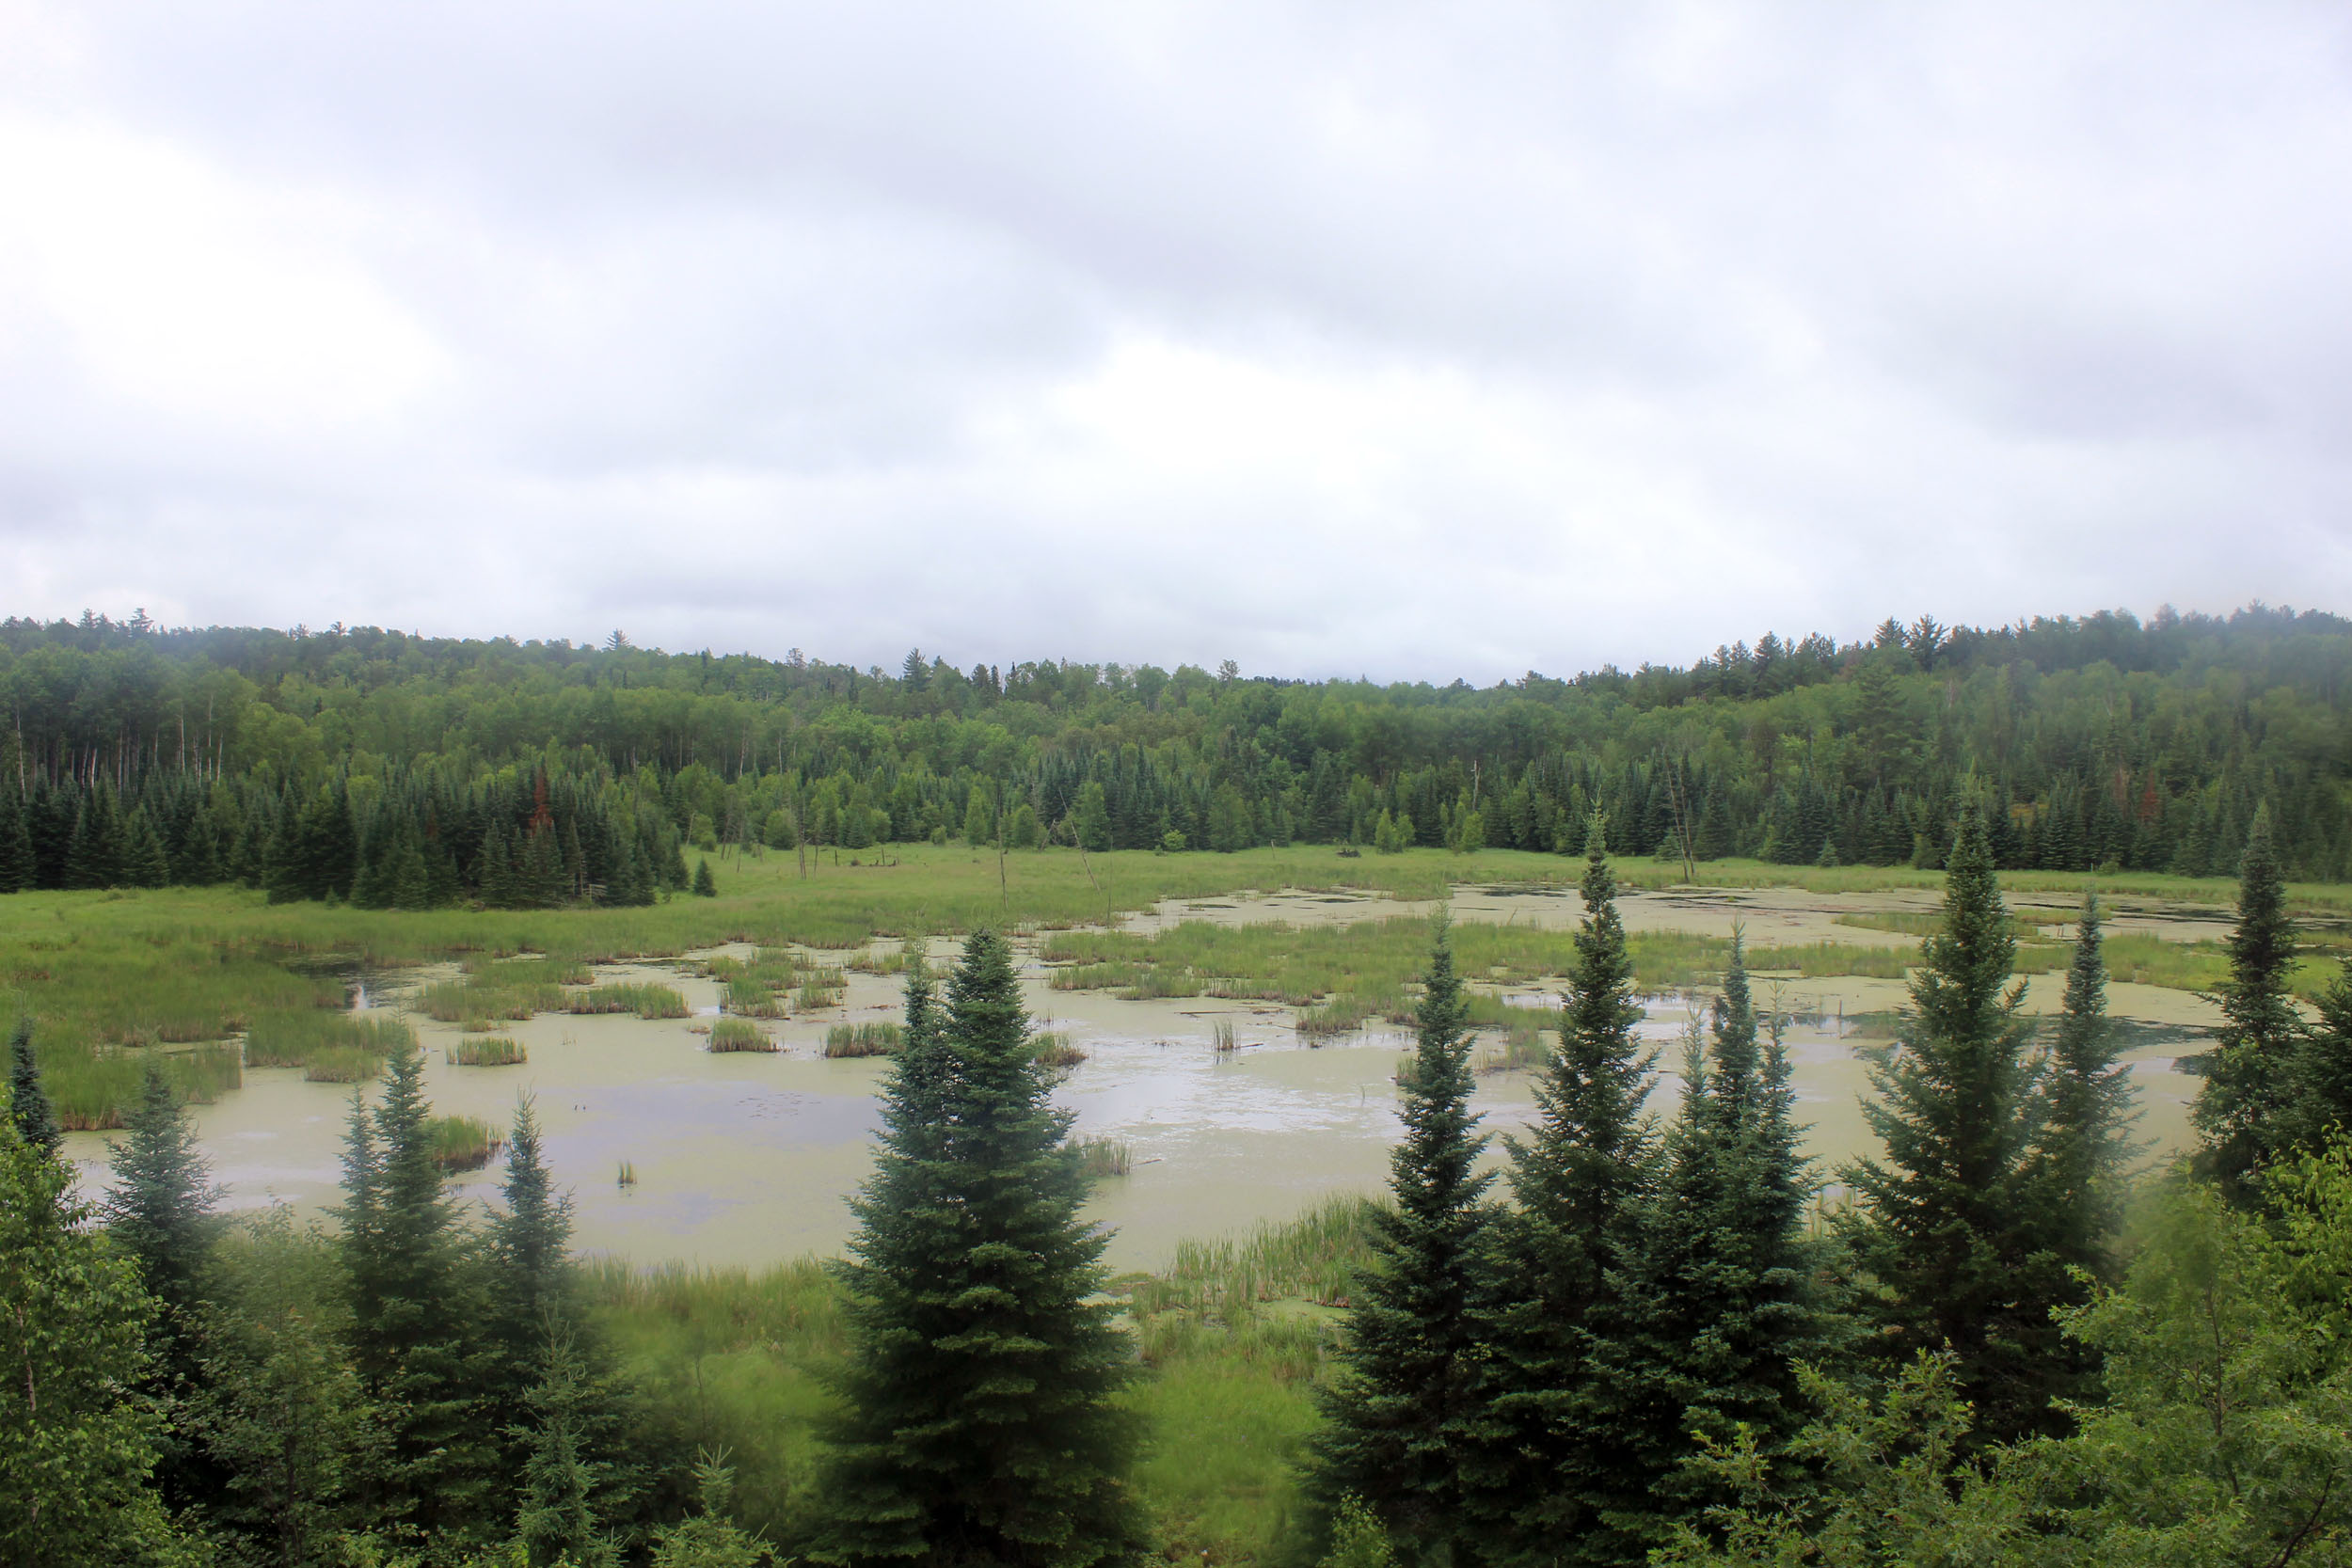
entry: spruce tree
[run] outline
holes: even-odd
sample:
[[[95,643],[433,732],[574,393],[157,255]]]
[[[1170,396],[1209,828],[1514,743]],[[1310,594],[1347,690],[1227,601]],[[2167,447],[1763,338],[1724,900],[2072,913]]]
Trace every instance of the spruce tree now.
[[[1708,1494],[1704,1473],[1690,1466],[1693,1433],[1727,1444],[1743,1429],[1770,1451],[1798,1430],[1806,1416],[1798,1389],[1797,1363],[1821,1361],[1836,1347],[1839,1325],[1820,1282],[1827,1261],[1805,1233],[1805,1209],[1814,1186],[1792,1114],[1794,1096],[1777,1013],[1763,1051],[1736,931],[1723,995],[1712,1010],[1711,1052],[1694,1018],[1686,1039],[1683,1100],[1662,1141],[1658,1185],[1643,1203],[1620,1276],[1627,1338],[1615,1403],[1628,1417],[1618,1438],[1649,1478],[1650,1507],[1618,1521],[1624,1534],[1655,1544],[1665,1541],[1677,1520],[1731,1498]]]
[[[1031,1047],[1010,950],[997,933],[975,931],[948,989],[945,1021],[933,1023],[921,985],[910,986],[908,1039],[883,1100],[884,1132],[873,1176],[851,1207],[860,1224],[840,1274],[848,1294],[852,1348],[840,1379],[826,1514],[811,1555],[826,1563],[981,1562],[1061,1568],[1133,1560],[1144,1546],[1139,1513],[1124,1478],[1136,1437],[1131,1418],[1113,1403],[1132,1367],[1126,1339],[1100,1300],[1102,1236],[1078,1217],[1088,1183]]]
[[[521,1501],[515,1528],[529,1568],[605,1568],[616,1560],[614,1546],[599,1521],[596,1497],[606,1467],[591,1457],[591,1444],[598,1416],[599,1393],[569,1333],[559,1328],[548,1339],[542,1370],[527,1398],[528,1421],[509,1432],[525,1445]]]
[[[2122,1227],[2131,1165],[2147,1147],[2133,1135],[2140,1115],[2129,1063],[2122,1061],[2122,1040],[2107,1017],[2101,910],[2095,893],[2085,894],[2063,1000],[2048,1058],[2043,1122],[2032,1173],[2041,1189],[2034,1201],[2049,1223],[2046,1243],[2062,1268],[2083,1268],[2101,1279],[2112,1276],[2111,1243]]]
[[[1534,1087],[1537,1117],[1530,1138],[1509,1140],[1510,1183],[1518,1205],[1493,1228],[1487,1270],[1487,1399],[1464,1497],[1480,1539],[1479,1554],[1495,1561],[1615,1562],[1637,1549],[1611,1522],[1646,1508],[1645,1475],[1623,1446],[1615,1374],[1628,1330],[1616,1282],[1642,1205],[1656,1177],[1656,1132],[1643,1108],[1653,1085],[1656,1054],[1634,1035],[1641,1017],[1601,818],[1587,822],[1582,915],[1568,975],[1560,1048]]]
[[[716,897],[718,890],[708,861],[703,858],[698,862],[691,886],[692,895],[706,897]]]
[[[167,886],[171,879],[170,863],[162,839],[145,807],[136,807],[129,814],[122,832],[121,881],[126,887],[155,888]]]
[[[2237,925],[2229,942],[2230,975],[2212,995],[2223,1014],[2213,1049],[2199,1059],[2205,1078],[2192,1113],[2201,1141],[2195,1165],[2239,1203],[2250,1202],[2258,1174],[2277,1157],[2279,1137],[2295,1112],[2291,1100],[2295,1062],[2301,1049],[2302,1023],[2289,997],[2288,979],[2294,958],[2294,927],[2286,912],[2284,884],[2273,847],[2270,816],[2266,804],[2255,816],[2241,863]]]
[[[37,884],[38,869],[25,819],[24,803],[14,785],[0,782],[0,895],[31,889]]]
[[[479,1528],[491,1512],[492,1432],[475,1418],[489,1358],[469,1336],[480,1320],[467,1244],[434,1154],[422,1055],[413,1046],[389,1059],[378,1108],[372,1114],[355,1099],[347,1153],[342,1252],[351,1293],[354,1358],[369,1395],[387,1411],[390,1450],[384,1475],[388,1513],[425,1529]]]
[[[1979,810],[1964,808],[1948,862],[1943,932],[1927,940],[1900,1038],[1875,1057],[1868,1075],[1877,1094],[1864,1111],[1886,1155],[1851,1164],[1842,1173],[1859,1201],[1846,1220],[1856,1263],[1890,1293],[1876,1347],[1899,1359],[1949,1345],[1961,1385],[1979,1408],[1978,1438],[2006,1441],[2045,1422],[2047,1397],[2035,1364],[2058,1351],[2052,1289],[2026,1166],[2040,1140],[2040,1075],[2026,1052],[2032,1026],[2021,1014],[2024,982],[2011,983],[2014,943]]]
[[[20,1135],[38,1155],[53,1161],[58,1159],[64,1133],[42,1085],[33,1042],[33,1023],[29,1018],[20,1018],[10,1036],[10,1117]]]
[[[211,1183],[209,1166],[193,1127],[156,1061],[146,1063],[139,1094],[124,1122],[126,1135],[114,1147],[111,1163],[115,1189],[101,1207],[109,1231],[138,1270],[143,1287],[162,1306],[157,1323],[158,1368],[172,1377],[190,1374],[188,1338],[200,1298],[198,1276],[217,1228],[218,1190]]]
[[[2291,1114],[2281,1142],[2289,1154],[2316,1154],[2352,1135],[2352,959],[2347,959],[2317,1003],[2318,1021],[2304,1031],[2296,1055]]]
[[[1375,1212],[1371,1265],[1360,1279],[1348,1314],[1343,1376],[1325,1398],[1327,1427],[1317,1443],[1316,1489],[1331,1507],[1349,1497],[1364,1498],[1409,1552],[1425,1560],[1463,1556],[1455,1541],[1463,1524],[1460,1480],[1466,1444],[1481,1413],[1479,1323],[1473,1288],[1491,1210],[1482,1197],[1492,1177],[1474,1171],[1485,1140],[1469,1107],[1472,1085],[1467,997],[1454,967],[1447,924],[1439,919],[1417,1017],[1417,1053],[1400,1097],[1405,1136],[1391,1157],[1392,1207]]]

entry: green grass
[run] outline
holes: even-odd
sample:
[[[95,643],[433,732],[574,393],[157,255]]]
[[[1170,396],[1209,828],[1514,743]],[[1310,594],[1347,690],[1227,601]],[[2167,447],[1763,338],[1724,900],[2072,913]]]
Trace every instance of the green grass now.
[[[497,1067],[519,1065],[528,1062],[528,1050],[521,1042],[502,1035],[487,1035],[462,1038],[445,1048],[445,1057],[452,1065],[469,1067]]]
[[[1046,1031],[1034,1036],[1031,1043],[1035,1057],[1040,1065],[1052,1069],[1067,1070],[1084,1063],[1088,1058],[1088,1053],[1076,1046],[1068,1033]]]
[[[828,1029],[822,1053],[829,1058],[850,1058],[895,1054],[903,1043],[903,1029],[900,1024],[889,1022],[839,1023]]]
[[[1328,847],[1168,855],[1129,850],[1081,858],[1067,848],[1008,855],[1001,891],[997,858],[961,847],[893,846],[887,865],[849,866],[817,855],[803,878],[793,856],[729,860],[719,898],[679,898],[643,909],[383,911],[309,904],[269,906],[256,892],[232,889],[24,893],[0,896],[0,1010],[30,1012],[45,1078],[65,1119],[76,1127],[110,1126],[137,1087],[145,1047],[199,1046],[167,1053],[167,1067],[183,1095],[205,1100],[239,1082],[234,1051],[223,1046],[262,1012],[341,1006],[345,974],[460,958],[470,973],[441,997],[459,1023],[557,1007],[535,988],[579,980],[590,965],[660,958],[739,941],[757,947],[761,962],[790,960],[790,948],[852,949],[873,937],[963,932],[984,923],[1051,931],[1171,899],[1199,899],[1255,889],[1350,889],[1427,899],[1455,883],[1572,885],[1581,866],[1574,859],[1508,850],[1458,856],[1432,849],[1345,860]],[[1702,885],[1792,885],[1824,893],[1941,887],[1941,874],[1899,868],[1810,868],[1724,860],[1697,867]],[[2208,904],[2224,913],[2236,890],[2228,880],[2124,875],[2097,880],[2104,894]],[[2298,913],[2352,915],[2352,885],[2293,884],[2289,895]],[[2010,872],[2002,879],[2010,890],[2079,894],[2089,875]],[[1617,866],[1629,885],[1658,888],[1680,881],[1680,865],[1629,859]],[[1143,994],[1188,995],[1183,976],[1154,964],[1118,982]],[[1289,964],[1293,976],[1251,968],[1227,974],[1290,991],[1318,977],[1311,966]],[[1385,1003],[1375,988],[1346,988]]]
[[[721,1017],[712,1022],[707,1050],[712,1053],[776,1053],[779,1049],[777,1041],[750,1020],[737,1017]]]
[[[245,1065],[249,1068],[282,1067],[307,1068],[329,1053],[339,1063],[350,1057],[372,1058],[379,1068],[383,1060],[416,1044],[414,1029],[405,1018],[381,1012],[353,1013],[313,1007],[259,1013],[252,1019],[244,1042]],[[334,1075],[321,1081],[348,1082],[354,1079]],[[373,1077],[375,1067],[358,1076]]]
[[[1077,1141],[1083,1172],[1090,1179],[1128,1176],[1132,1166],[1132,1148],[1126,1142],[1100,1136],[1090,1136]]]
[[[446,1173],[471,1171],[485,1167],[503,1145],[503,1135],[486,1120],[461,1115],[444,1115],[434,1117],[430,1125],[433,1153],[436,1164]]]

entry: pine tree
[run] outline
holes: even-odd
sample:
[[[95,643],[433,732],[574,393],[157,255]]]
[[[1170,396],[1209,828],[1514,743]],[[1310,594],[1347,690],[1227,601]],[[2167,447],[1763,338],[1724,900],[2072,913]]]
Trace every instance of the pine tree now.
[[[1657,1187],[1642,1205],[1620,1278],[1627,1336],[1615,1403],[1629,1418],[1616,1436],[1649,1476],[1647,1514],[1618,1521],[1626,1534],[1662,1544],[1677,1520],[1729,1497],[1708,1496],[1704,1475],[1689,1466],[1693,1433],[1726,1443],[1744,1429],[1769,1450],[1795,1433],[1804,1420],[1796,1367],[1825,1358],[1836,1344],[1838,1325],[1819,1282],[1827,1261],[1805,1233],[1805,1208],[1814,1187],[1791,1115],[1794,1097],[1777,1014],[1763,1053],[1744,967],[1743,943],[1736,931],[1723,995],[1713,1009],[1711,1053],[1694,1019],[1686,1039],[1683,1100],[1662,1141]]]
[[[191,820],[174,873],[175,879],[183,885],[199,887],[213,886],[226,879],[218,831],[210,813],[199,808]]]
[[[488,1368],[468,1332],[479,1320],[462,1231],[435,1158],[421,1053],[412,1047],[390,1058],[378,1107],[373,1115],[355,1099],[345,1164],[342,1254],[351,1292],[355,1361],[371,1397],[387,1411],[390,1450],[385,1471],[388,1511],[427,1529],[478,1526],[489,1511],[490,1433],[474,1417]]]
[[[703,858],[698,862],[691,887],[692,895],[704,897],[716,897],[718,890],[708,861]]]
[[[1860,1201],[1847,1221],[1857,1264],[1892,1293],[1876,1347],[1899,1359],[1948,1345],[1957,1356],[1957,1376],[1979,1411],[1979,1439],[2005,1441],[2045,1421],[2047,1402],[2032,1363],[2058,1350],[2046,1259],[2038,1259],[2042,1216],[2033,1210],[2026,1168],[2041,1136],[2039,1074],[2025,1053],[2031,1024],[2020,1015],[2024,983],[2011,984],[2014,944],[1979,811],[1964,809],[1948,862],[1943,932],[1924,943],[1924,965],[1910,983],[1911,1012],[1899,1043],[1879,1053],[1869,1071],[1878,1098],[1864,1108],[1886,1158],[1853,1163],[1842,1173]]]
[[[19,1134],[34,1151],[44,1159],[58,1160],[64,1135],[51,1101],[42,1086],[33,1042],[33,1025],[30,1018],[21,1018],[10,1037],[10,1117]]]
[[[2294,927],[2286,912],[2284,885],[2273,847],[2270,816],[2266,804],[2255,816],[2241,863],[2238,921],[2229,944],[2230,976],[2213,994],[2223,1015],[2214,1048],[2201,1058],[2204,1081],[2192,1113],[2201,1144],[2196,1159],[2198,1172],[2217,1180],[2236,1202],[2249,1202],[2257,1176],[2278,1154],[2278,1139],[2296,1109],[2289,1101],[2294,1064],[2300,1051],[2302,1025],[2290,999],[2287,981],[2294,958]]]
[[[67,852],[63,885],[75,889],[100,889],[119,886],[123,879],[121,824],[112,789],[102,778],[83,795]]]
[[[698,1514],[657,1531],[649,1568],[756,1568],[770,1560],[764,1542],[736,1526],[729,1516],[733,1487],[733,1470],[725,1465],[725,1450],[705,1454],[696,1465]]]
[[[2293,1112],[2280,1143],[2292,1154],[2316,1154],[2352,1135],[2352,960],[2347,960],[2317,1002],[2318,1022],[2304,1032],[2296,1057],[2292,1098]]]
[[[600,1525],[595,1498],[605,1468],[588,1454],[599,1395],[567,1331],[560,1329],[549,1338],[541,1374],[527,1397],[529,1422],[509,1432],[524,1443],[522,1500],[516,1515],[516,1533],[530,1568],[604,1568],[617,1560],[613,1544]]]
[[[186,1338],[199,1301],[198,1275],[217,1227],[218,1189],[211,1183],[209,1166],[193,1127],[156,1062],[147,1062],[138,1097],[124,1122],[126,1135],[115,1146],[110,1164],[116,1184],[102,1207],[109,1231],[137,1269],[143,1288],[160,1303],[158,1361],[170,1374],[187,1373]]]
[[[37,885],[38,872],[32,843],[25,822],[24,802],[12,784],[0,783],[0,894],[27,890]]]
[[[2094,892],[2084,898],[2060,1014],[2049,1056],[2043,1127],[2032,1174],[2043,1189],[2036,1204],[2050,1217],[2048,1244],[2062,1267],[2088,1269],[2095,1277],[2112,1277],[2110,1243],[2122,1227],[2131,1165],[2147,1147],[2133,1134],[2141,1115],[2129,1064],[2121,1060],[2123,1042],[2107,1017],[2101,910]]]
[[[136,807],[129,815],[122,832],[121,880],[127,887],[156,888],[168,885],[171,879],[170,863],[161,837],[144,807]]]
[[[1462,1525],[1459,1479],[1466,1435],[1480,1414],[1477,1303],[1472,1299],[1473,1276],[1492,1211],[1482,1197],[1492,1178],[1473,1168],[1486,1141],[1469,1106],[1472,1085],[1467,998],[1454,968],[1448,927],[1439,919],[1417,1018],[1418,1040],[1413,1068],[1400,1097],[1405,1136],[1391,1157],[1392,1208],[1375,1212],[1372,1259],[1350,1307],[1343,1378],[1325,1399],[1328,1426],[1318,1442],[1316,1488],[1333,1506],[1347,1496],[1369,1499],[1391,1532],[1422,1557],[1446,1555]]]
[[[1655,1053],[1634,1037],[1643,1011],[1633,999],[1634,973],[1615,899],[1603,820],[1597,815],[1587,823],[1582,917],[1568,974],[1560,1049],[1534,1086],[1537,1118],[1528,1140],[1509,1139],[1510,1180],[1518,1207],[1492,1229],[1488,1399],[1466,1502],[1481,1531],[1481,1553],[1492,1561],[1619,1561],[1637,1549],[1609,1521],[1646,1508],[1645,1477],[1613,1434],[1622,1422],[1612,1377],[1627,1328],[1614,1276],[1630,1251],[1632,1227],[1656,1177],[1656,1134],[1642,1108],[1654,1083]]]
[[[1123,1475],[1135,1442],[1132,1421],[1112,1401],[1130,1374],[1126,1341],[1100,1300],[1102,1236],[1079,1219],[1088,1181],[1065,1137],[1070,1117],[1050,1107],[1050,1081],[1035,1061],[1009,948],[986,928],[972,934],[949,988],[944,1025],[932,1023],[920,987],[910,987],[908,1041],[884,1097],[884,1133],[872,1177],[852,1207],[860,1225],[842,1270],[853,1344],[842,1376],[826,1517],[813,1557],[836,1563],[977,1561],[1065,1568],[1134,1560],[1143,1547],[1140,1520]]]

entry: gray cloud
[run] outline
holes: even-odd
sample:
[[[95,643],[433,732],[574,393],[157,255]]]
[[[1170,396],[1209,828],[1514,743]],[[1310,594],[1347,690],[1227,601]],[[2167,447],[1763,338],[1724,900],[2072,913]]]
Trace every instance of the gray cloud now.
[[[0,556],[14,610],[151,609],[171,621],[371,621],[437,631],[596,636],[889,662],[913,642],[959,658],[1239,659],[1251,671],[1475,678],[1664,657],[1768,628],[1859,633],[1889,611],[1985,621],[2119,604],[2344,603],[2352,396],[2350,23],[2312,6],[1059,7],[73,5],[21,0],[0,12]]]

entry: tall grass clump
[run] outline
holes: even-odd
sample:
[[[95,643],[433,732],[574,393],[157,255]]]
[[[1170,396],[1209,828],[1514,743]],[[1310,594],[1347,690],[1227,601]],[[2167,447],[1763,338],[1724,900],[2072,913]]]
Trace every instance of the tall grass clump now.
[[[903,1043],[903,1026],[894,1022],[838,1023],[828,1029],[822,1052],[827,1058],[853,1058],[895,1054]]]
[[[777,1041],[750,1020],[737,1017],[722,1017],[713,1022],[707,1049],[712,1053],[775,1053],[780,1049]]]
[[[503,1145],[503,1134],[485,1120],[462,1115],[437,1115],[429,1125],[434,1161],[444,1172],[453,1174],[485,1167]]]
[[[1088,1136],[1077,1141],[1074,1146],[1079,1154],[1081,1168],[1089,1179],[1099,1179],[1128,1176],[1132,1165],[1132,1147],[1125,1142],[1103,1136]]]
[[[472,1067],[496,1067],[520,1065],[528,1061],[528,1050],[521,1042],[503,1035],[467,1037],[445,1048],[445,1057],[453,1066]]]
[[[571,992],[562,999],[562,1009],[568,1013],[585,1015],[631,1013],[647,1021],[688,1017],[690,1010],[682,995],[674,987],[648,983],[616,983]]]
[[[1067,1070],[1088,1060],[1088,1053],[1074,1044],[1069,1033],[1048,1031],[1033,1036],[1032,1046],[1036,1061],[1049,1069]]]
[[[247,1067],[310,1067],[314,1058],[331,1052],[340,1059],[355,1054],[374,1056],[378,1063],[415,1045],[415,1030],[405,1018],[379,1012],[354,1013],[316,1008],[274,1010],[255,1015],[247,1030],[243,1050]],[[321,1081],[350,1082],[350,1078],[331,1077]],[[373,1069],[362,1076],[373,1076]]]
[[[1238,1043],[1235,1026],[1230,1019],[1219,1019],[1213,1022],[1213,1050],[1218,1053],[1232,1053],[1238,1049]]]

